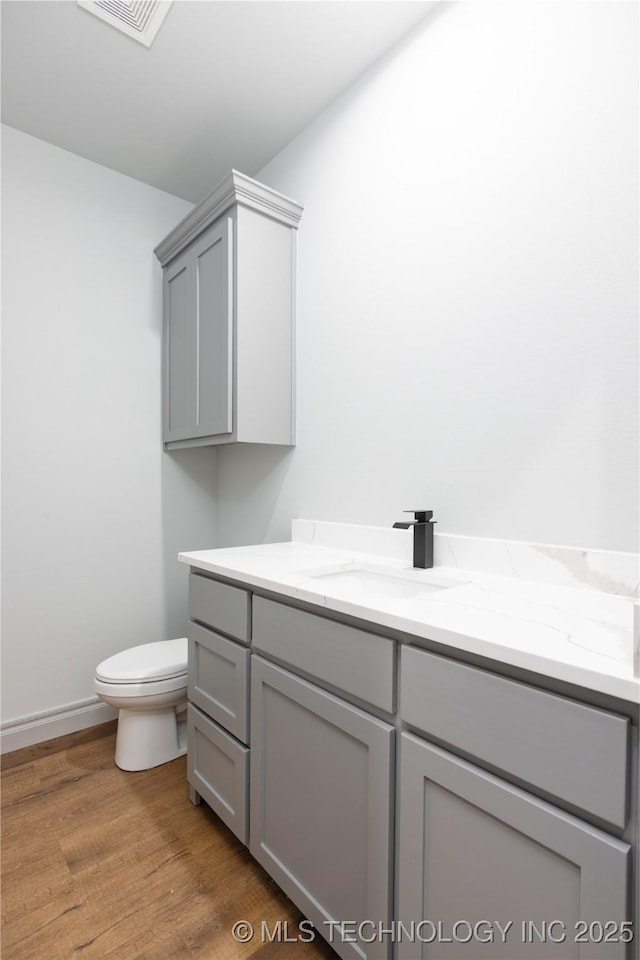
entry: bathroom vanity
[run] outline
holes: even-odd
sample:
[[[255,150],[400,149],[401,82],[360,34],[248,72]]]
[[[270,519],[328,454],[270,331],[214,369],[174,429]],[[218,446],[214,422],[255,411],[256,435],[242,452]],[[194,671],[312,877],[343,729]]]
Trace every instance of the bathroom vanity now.
[[[518,581],[451,568],[417,571],[405,559],[410,540],[394,530],[392,557],[355,535],[355,549],[345,549],[345,531],[338,532],[338,547],[313,545],[304,521],[297,521],[298,542],[181,554],[190,569],[188,777],[192,801],[205,800],[343,958],[511,960],[570,957],[580,960],[631,960],[637,948],[638,848],[638,711],[640,685],[632,670],[632,599],[595,597],[593,591]],[[549,648],[551,632],[556,631],[556,663]]]

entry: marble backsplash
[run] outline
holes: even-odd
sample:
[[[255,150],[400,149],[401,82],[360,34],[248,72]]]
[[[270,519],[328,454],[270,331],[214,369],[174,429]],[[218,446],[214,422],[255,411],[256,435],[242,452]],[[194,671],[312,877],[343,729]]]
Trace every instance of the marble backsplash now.
[[[640,585],[640,555],[635,553],[453,535],[436,531],[434,535],[434,566],[456,568],[560,586],[582,587],[620,596],[637,597]],[[412,531],[372,526],[297,519],[292,521],[292,541],[339,549],[344,549],[409,563],[412,559]]]

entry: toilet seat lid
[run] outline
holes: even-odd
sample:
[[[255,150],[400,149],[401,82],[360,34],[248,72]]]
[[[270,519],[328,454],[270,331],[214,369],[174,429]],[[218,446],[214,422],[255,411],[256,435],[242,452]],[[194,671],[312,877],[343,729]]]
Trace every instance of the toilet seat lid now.
[[[184,637],[170,640],[153,642],[136,646],[123,651],[101,662],[96,669],[96,677],[102,681],[116,683],[138,683],[172,678],[187,674],[188,639]]]

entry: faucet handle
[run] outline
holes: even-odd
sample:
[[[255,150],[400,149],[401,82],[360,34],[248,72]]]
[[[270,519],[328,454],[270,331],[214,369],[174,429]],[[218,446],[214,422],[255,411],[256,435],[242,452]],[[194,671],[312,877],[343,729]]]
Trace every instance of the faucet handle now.
[[[415,517],[415,522],[429,522],[433,516],[433,511],[423,510],[404,510],[403,512],[413,513]]]

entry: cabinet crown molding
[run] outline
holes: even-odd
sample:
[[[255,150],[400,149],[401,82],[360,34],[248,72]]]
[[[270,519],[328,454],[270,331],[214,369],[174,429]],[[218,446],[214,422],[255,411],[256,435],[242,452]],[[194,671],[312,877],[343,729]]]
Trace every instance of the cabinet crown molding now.
[[[232,170],[201,203],[196,206],[153,250],[163,268],[214,221],[234,205],[242,205],[257,211],[275,220],[297,229],[303,210],[302,205],[236,170]]]

